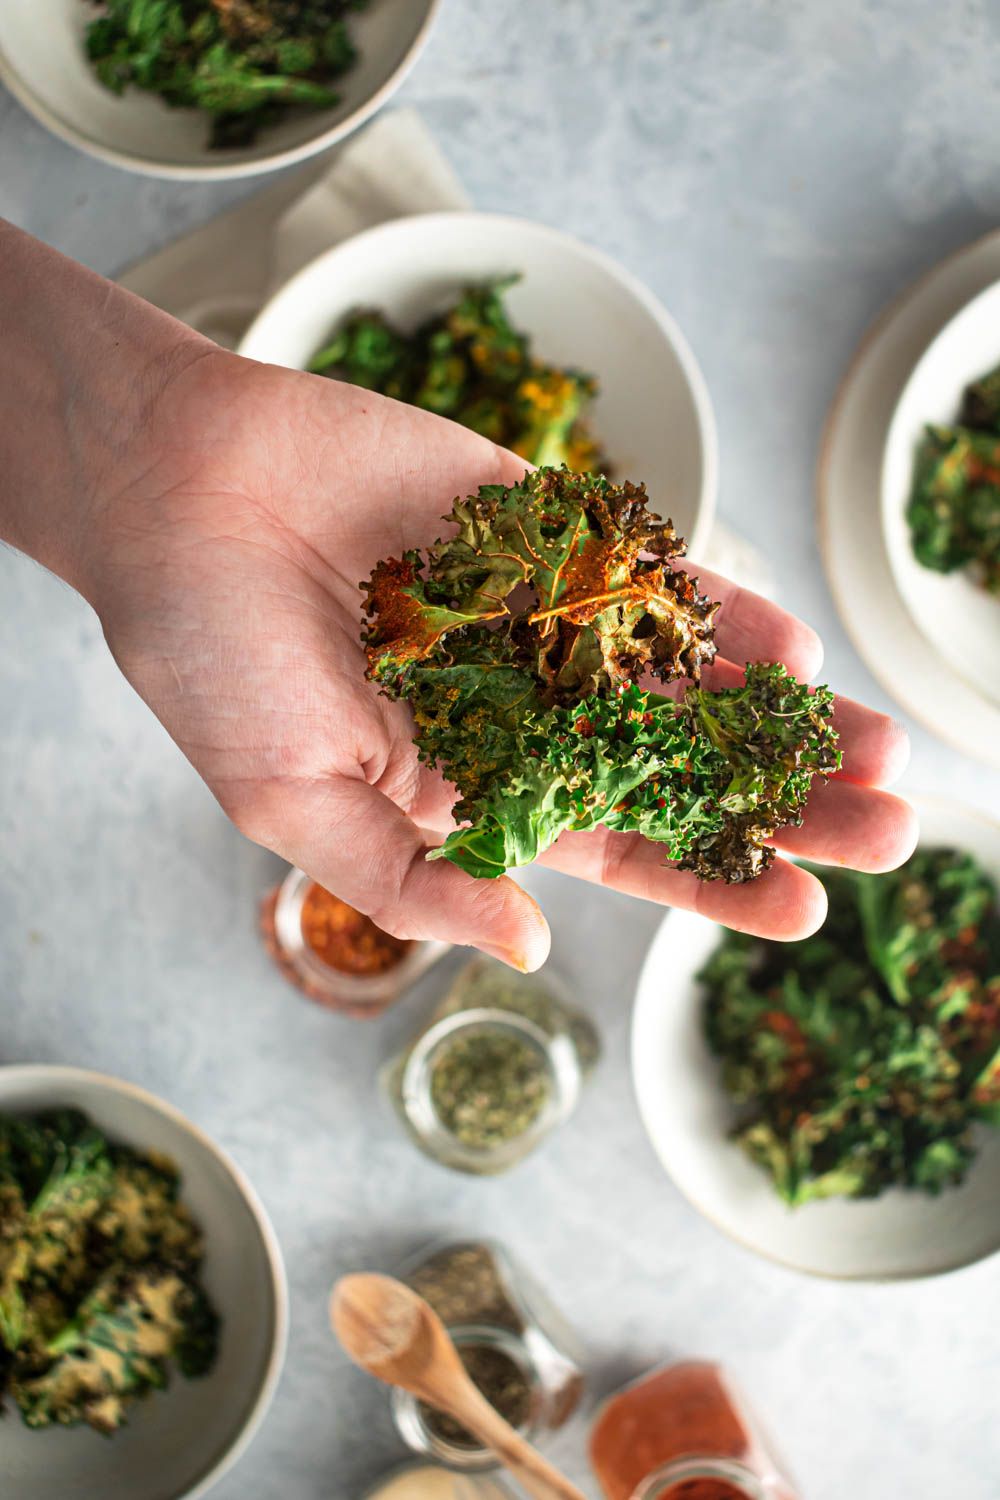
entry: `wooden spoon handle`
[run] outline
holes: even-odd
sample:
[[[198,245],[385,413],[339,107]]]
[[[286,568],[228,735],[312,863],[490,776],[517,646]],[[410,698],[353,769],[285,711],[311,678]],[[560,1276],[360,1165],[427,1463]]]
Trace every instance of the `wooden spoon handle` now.
[[[448,1332],[435,1311],[411,1287],[383,1276],[363,1274],[345,1278],[335,1287],[331,1302],[331,1322],[339,1340],[355,1362],[379,1379],[403,1389],[456,1418],[502,1461],[535,1500],[584,1500],[584,1495],[528,1444],[492,1406],[473,1383]]]
[[[492,1450],[528,1493],[537,1500],[586,1500],[581,1491],[556,1469],[498,1414],[495,1409],[470,1382],[467,1389],[464,1384],[452,1392],[451,1414]]]

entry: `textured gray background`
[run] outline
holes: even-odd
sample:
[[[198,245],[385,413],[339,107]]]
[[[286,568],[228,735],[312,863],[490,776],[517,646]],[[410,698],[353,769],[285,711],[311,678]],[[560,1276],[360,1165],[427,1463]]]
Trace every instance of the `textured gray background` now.
[[[278,864],[241,840],[112,666],[89,610],[29,562],[0,554],[0,1054],[4,1059],[69,1061],[123,1074],[169,1096],[238,1155],[269,1204],[286,1253],[294,1298],[288,1369],[267,1425],[218,1500],[333,1500],[358,1496],[397,1453],[380,1391],[347,1368],[324,1329],[326,1292],[336,1273],[383,1261],[434,1231],[497,1232],[534,1265],[588,1339],[594,1392],[678,1352],[723,1357],[769,1417],[809,1500],[1000,1496],[996,1263],[924,1285],[871,1288],[813,1283],[759,1262],[722,1239],[684,1204],[660,1174],[635,1118],[626,1061],[629,1000],[657,910],[550,879],[537,882],[554,923],[556,956],[602,1016],[609,1056],[576,1121],[546,1151],[503,1181],[467,1182],[415,1157],[374,1095],[373,1070],[407,1015],[373,1027],[336,1020],[300,1001],[271,973],[254,940],[254,906]],[[822,418],[854,345],[879,307],[915,275],[998,221],[1000,8],[980,0],[809,0],[706,0],[706,4],[628,0],[446,0],[439,27],[401,98],[421,109],[481,208],[517,210],[575,231],[618,256],[659,293],[688,333],[708,379],[722,434],[722,515],[771,541],[787,600],[825,633],[828,678],[844,691],[890,707],[848,645],[823,581],[814,534],[812,471]],[[108,274],[254,189],[147,182],[82,158],[45,134],[0,92],[0,212]],[[909,786],[997,807],[998,780],[915,730]],[[567,1467],[586,1481],[580,1433],[560,1445]]]

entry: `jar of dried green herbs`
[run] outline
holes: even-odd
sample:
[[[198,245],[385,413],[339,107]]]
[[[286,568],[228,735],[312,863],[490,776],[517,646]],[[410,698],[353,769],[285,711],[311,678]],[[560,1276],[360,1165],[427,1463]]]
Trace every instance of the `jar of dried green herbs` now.
[[[478,958],[465,965],[410,1046],[391,1062],[383,1076],[388,1092],[415,1141],[428,1154],[453,1169],[482,1174],[499,1173],[520,1161],[572,1112],[599,1053],[598,1037],[590,1020],[567,1000],[560,983],[549,974],[523,976],[489,958]]]
[[[583,1394],[582,1355],[577,1339],[537,1285],[505,1248],[490,1240],[439,1243],[428,1248],[402,1266],[398,1274],[431,1303],[448,1329],[473,1380],[498,1411],[531,1441],[538,1442],[562,1426],[576,1410]],[[481,1471],[495,1467],[495,1459],[471,1434],[452,1419],[401,1391],[392,1391],[393,1416],[404,1440],[414,1452],[428,1455],[458,1470]]]

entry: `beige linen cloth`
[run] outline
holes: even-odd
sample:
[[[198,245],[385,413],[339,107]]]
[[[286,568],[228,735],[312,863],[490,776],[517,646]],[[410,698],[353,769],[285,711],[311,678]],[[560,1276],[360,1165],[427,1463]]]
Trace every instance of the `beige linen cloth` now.
[[[119,283],[228,348],[235,348],[270,294],[311,260],[337,243],[389,219],[417,213],[470,208],[469,198],[418,114],[410,109],[383,114],[330,157],[281,179],[246,202],[124,271]],[[768,562],[743,538],[716,521],[701,563],[761,593],[773,596],[773,581]]]
[[[420,117],[411,109],[383,115],[330,158],[285,177],[247,201],[128,269],[118,278],[120,284],[229,348],[235,347],[270,294],[316,256],[343,240],[387,220],[422,212],[469,208],[469,200]]]

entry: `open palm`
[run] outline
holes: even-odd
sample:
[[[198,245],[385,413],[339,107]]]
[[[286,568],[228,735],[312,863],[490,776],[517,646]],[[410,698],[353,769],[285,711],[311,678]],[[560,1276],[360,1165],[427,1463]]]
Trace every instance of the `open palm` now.
[[[430,935],[483,948],[524,968],[544,960],[549,934],[535,903],[510,880],[476,881],[446,861],[425,862],[427,838],[449,829],[452,795],[442,780],[417,762],[407,707],[384,699],[363,677],[360,582],[379,558],[434,540],[452,500],[490,482],[512,482],[524,468],[518,459],[455,424],[335,382],[261,365],[203,346],[164,391],[116,493],[108,499],[93,562],[94,599],[116,660],[240,828],[255,841],[272,848],[401,937]],[[544,859],[551,866],[655,900],[700,910],[728,924],[773,937],[801,937],[823,919],[824,893],[812,876],[781,859],[749,887],[705,884],[664,864],[662,851],[637,837],[599,831],[565,835]],[[911,812],[899,799],[874,789],[897,774],[905,760],[905,736],[890,720],[841,699],[837,711],[845,771],[814,794],[805,824],[776,840],[784,849],[866,869],[890,868],[908,854],[916,836]],[[713,686],[736,680],[746,659],[783,660],[799,677],[812,677],[822,661],[812,630],[774,606],[701,570],[702,588],[723,601],[718,633],[721,658],[706,679]]]

